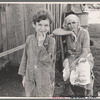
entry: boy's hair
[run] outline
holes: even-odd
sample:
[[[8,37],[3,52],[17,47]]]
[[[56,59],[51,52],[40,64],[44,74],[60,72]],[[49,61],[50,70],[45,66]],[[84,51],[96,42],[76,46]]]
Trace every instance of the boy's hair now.
[[[38,10],[36,13],[36,14],[33,15],[33,21],[35,25],[36,23],[37,22],[41,22],[39,21],[44,20],[49,19],[50,23],[50,25],[53,21],[53,17],[50,11],[43,9],[42,10]]]

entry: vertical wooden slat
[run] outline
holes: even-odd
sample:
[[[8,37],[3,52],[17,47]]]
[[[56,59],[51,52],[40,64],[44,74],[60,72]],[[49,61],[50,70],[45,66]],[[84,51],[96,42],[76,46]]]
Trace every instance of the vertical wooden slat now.
[[[59,23],[59,8],[58,10],[59,5],[57,4],[54,6],[56,7],[55,11],[56,9],[55,13],[56,17],[55,15],[55,19],[56,23],[55,21],[56,25],[56,29],[58,27]]]
[[[0,12],[0,53],[3,52],[3,43],[2,30],[2,25],[1,14],[1,10]]]
[[[29,18],[28,22],[29,20],[30,30],[30,34],[34,34],[35,31],[32,25],[32,20],[34,13],[34,12],[39,9],[39,5],[28,4],[30,5],[28,5],[29,7],[29,17],[27,18]],[[35,11],[34,10],[35,8]]]
[[[62,63],[64,59],[64,49],[62,39],[61,35],[60,37],[60,43],[61,47],[62,59]],[[62,21],[61,23],[62,19],[62,5],[59,5],[59,17],[60,15],[59,20],[60,23],[59,24],[61,28]]]
[[[30,35],[30,23],[29,19],[30,15],[30,9],[28,4],[24,4],[24,22],[25,34],[26,34],[25,37],[27,38],[28,35]]]
[[[53,5],[51,3],[51,10],[50,10],[52,14],[53,17]],[[50,32],[54,31],[53,30],[53,23],[50,28]]]
[[[49,4],[46,4],[46,9],[49,10]]]
[[[55,7],[56,7],[55,12],[55,16],[56,14],[55,18],[56,28],[61,27],[61,14],[62,16],[61,11],[61,7],[60,9],[61,5],[60,4],[56,4]],[[59,48],[58,51],[60,48],[61,52],[62,62],[64,59],[64,52],[63,48],[62,37],[60,36],[58,37],[57,38],[57,48]]]
[[[65,16],[66,18],[66,13],[64,13],[68,11],[68,4],[62,4],[62,23],[63,23]]]
[[[55,11],[54,15],[55,19],[55,24],[54,22],[55,26],[54,24],[56,30],[57,26],[57,21],[56,20],[57,16],[56,9],[57,11],[56,4],[55,5],[55,6],[54,9],[55,7],[54,11]],[[59,36],[56,36],[56,42],[57,46],[56,44],[57,52],[58,52],[60,48],[59,47]]]
[[[55,15],[57,14],[55,12],[56,8],[55,4],[53,4],[53,11],[54,21],[54,25],[53,25],[55,30],[56,26],[56,22],[55,24],[56,21],[55,19],[56,19]]]
[[[24,25],[24,19],[23,8],[23,4],[17,4],[15,5],[14,6],[14,13],[15,11],[14,15],[14,19],[15,31],[16,35],[15,33],[16,45],[17,46],[21,45],[25,43],[25,38]],[[22,50],[21,50],[17,52],[17,57],[18,63],[20,63],[22,55]]]
[[[54,27],[55,25],[55,4],[52,4],[52,10],[53,18],[52,31],[56,28]]]
[[[48,11],[48,4],[46,4],[46,8]]]
[[[60,13],[59,11],[60,16],[59,21],[60,19],[60,27],[62,27],[62,13],[63,15],[62,9],[62,5],[61,3],[59,7]]]
[[[8,50],[13,48],[17,46],[16,43],[17,45],[16,41],[16,37],[15,26],[16,22],[15,24],[14,19],[15,10],[14,12],[15,7],[14,9],[15,5],[11,4],[10,3],[7,7],[6,12],[6,21],[7,29],[7,33],[8,37],[7,35],[8,40],[7,44],[8,46]],[[9,55],[9,58],[13,64],[14,61],[14,63],[18,63],[17,56],[17,52],[15,52]]]
[[[6,12],[5,11],[1,11],[1,22],[2,26],[0,27],[2,27],[2,31],[3,43],[3,51],[6,51],[7,49],[7,39],[6,26]],[[7,56],[3,57],[6,58],[7,58]],[[2,6],[3,6],[3,5],[2,4]]]

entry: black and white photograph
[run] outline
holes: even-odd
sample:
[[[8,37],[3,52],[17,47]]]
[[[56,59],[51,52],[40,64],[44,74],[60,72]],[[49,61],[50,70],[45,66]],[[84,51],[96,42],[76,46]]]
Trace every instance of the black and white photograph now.
[[[30,2],[32,3],[19,2],[15,3],[11,2],[5,3],[0,3],[0,98],[5,97],[10,97],[10,98],[14,97],[16,98],[20,97],[27,98],[25,97],[32,98],[44,98],[44,97],[53,99],[82,98],[99,98],[100,96],[100,37],[100,3],[98,2],[39,2]]]

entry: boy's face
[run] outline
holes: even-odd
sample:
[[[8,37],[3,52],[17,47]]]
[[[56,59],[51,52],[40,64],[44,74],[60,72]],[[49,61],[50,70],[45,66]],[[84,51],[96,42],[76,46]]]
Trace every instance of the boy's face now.
[[[46,20],[41,20],[40,22],[36,22],[36,25],[35,23],[34,27],[37,33],[37,36],[43,35],[48,33],[46,32],[49,32],[50,28],[50,22],[47,18]]]

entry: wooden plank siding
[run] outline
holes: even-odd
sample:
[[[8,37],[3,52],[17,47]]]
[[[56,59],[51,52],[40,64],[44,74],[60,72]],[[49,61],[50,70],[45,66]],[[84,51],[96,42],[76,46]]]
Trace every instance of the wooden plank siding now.
[[[17,33],[15,31],[16,24],[15,23],[15,10],[14,9],[15,5],[10,4],[6,6],[6,21],[7,31],[6,29],[7,33],[8,36],[6,37],[8,41],[7,42],[8,50],[9,50],[17,46],[16,35]],[[7,56],[9,56],[8,60],[9,59],[13,62],[18,63],[18,55],[17,57],[18,53],[16,52],[13,53]]]
[[[51,11],[54,17],[54,22],[52,26],[51,27],[51,32],[55,29],[62,26],[62,18],[63,10],[61,9],[65,9],[63,7],[64,4],[49,4],[45,7],[47,7],[47,9]],[[60,55],[63,61],[64,57],[63,50],[62,37],[58,36],[55,36],[56,42],[56,46],[57,50],[55,50],[59,53],[57,54],[58,58],[57,56],[58,59]],[[61,54],[62,54],[62,55],[61,56]]]
[[[0,28],[0,50],[3,46],[3,51],[1,52],[12,49],[25,43],[27,36],[33,34],[34,32],[34,28],[32,26],[32,17],[37,9],[46,9],[51,11],[54,17],[54,22],[51,27],[51,34],[54,29],[62,26],[62,22],[63,16],[64,11],[66,11],[67,4],[6,4],[5,7],[5,11],[0,11],[0,23],[1,21],[0,26],[3,28]],[[15,52],[13,52],[13,53],[6,56],[6,59],[8,59],[12,62],[18,64],[20,63],[22,55],[23,49]],[[62,56],[65,54],[63,54],[63,50],[62,39],[60,36],[55,36],[56,41],[57,45],[57,51],[61,52],[59,53],[63,55],[60,55],[63,59],[64,57]],[[61,51],[58,50],[62,49],[61,50]]]
[[[3,47],[3,51],[6,51],[7,49],[7,38],[6,25],[6,14],[5,10],[2,9],[1,14],[1,24],[2,30],[1,28],[2,34],[2,39]],[[7,56],[4,57],[7,58]],[[3,7],[3,6],[2,5],[2,7]]]
[[[2,34],[2,30],[1,17],[1,10],[0,12],[0,53],[3,52],[3,39]]]
[[[15,21],[14,19],[15,26],[15,30],[16,44],[17,46],[21,45],[25,43],[25,38],[24,25],[24,16],[23,12],[24,8],[23,10],[23,5],[16,4],[15,6],[14,4],[14,10],[15,14],[14,12],[14,17]],[[16,52],[18,54],[16,55],[18,59],[17,60],[19,63],[21,61],[22,51],[21,49],[20,51]]]

